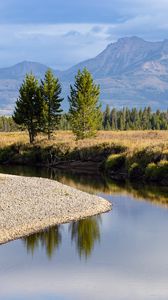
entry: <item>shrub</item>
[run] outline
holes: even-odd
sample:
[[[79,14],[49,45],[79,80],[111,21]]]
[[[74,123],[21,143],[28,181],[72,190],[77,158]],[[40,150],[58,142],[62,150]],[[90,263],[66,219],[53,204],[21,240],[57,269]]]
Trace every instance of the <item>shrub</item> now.
[[[168,182],[168,161],[163,160],[158,163],[159,164],[152,163],[148,164],[147,168],[146,166],[145,176],[147,180],[153,181],[164,182]]]
[[[145,149],[138,151],[135,152],[131,158],[131,162],[133,163],[135,162],[139,164],[142,168],[147,166],[149,164],[153,162],[156,163],[160,161],[161,160],[162,150],[160,149],[148,147],[145,148]]]
[[[135,180],[143,176],[143,172],[144,173],[142,168],[140,167],[138,163],[133,163],[130,167],[128,171],[129,178],[132,180]]]
[[[121,170],[125,168],[126,157],[125,154],[113,154],[109,156],[105,162],[105,170],[114,171],[116,171]]]
[[[168,162],[168,150],[166,150],[168,149],[164,150],[162,154],[162,158],[163,160],[167,160]]]
[[[7,147],[2,149],[0,149],[0,163],[6,163],[11,161],[12,159],[18,152],[14,147],[9,147],[11,146]]]

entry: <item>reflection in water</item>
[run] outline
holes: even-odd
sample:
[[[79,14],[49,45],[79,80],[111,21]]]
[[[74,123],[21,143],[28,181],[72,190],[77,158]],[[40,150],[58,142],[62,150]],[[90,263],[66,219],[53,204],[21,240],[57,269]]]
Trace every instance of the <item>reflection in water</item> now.
[[[23,240],[26,246],[28,252],[31,252],[33,255],[35,251],[35,250],[41,247],[45,248],[48,257],[51,258],[56,249],[60,246],[62,240],[61,231],[61,227],[60,225],[58,226],[52,227],[38,233],[36,233],[27,237],[23,238]]]
[[[78,253],[80,257],[85,256],[87,259],[91,254],[94,248],[95,242],[100,240],[100,232],[101,216],[96,216],[75,222],[72,222],[69,226],[69,231],[71,235],[71,240],[75,242]],[[49,228],[44,231],[31,235],[22,239],[27,249],[28,253],[30,252],[33,254],[40,248],[45,248],[48,258],[52,258],[55,252],[61,244],[62,240],[61,229],[63,225],[53,227]]]
[[[91,253],[94,247],[94,245],[96,241],[100,241],[100,228],[101,218],[102,217],[98,216],[97,217],[93,217],[75,222],[71,223],[69,228],[71,233],[71,240],[75,242],[80,257],[85,256],[85,258],[86,258],[91,255]]]
[[[147,300],[151,299],[168,300],[168,289],[167,285],[168,273],[168,236],[167,232],[168,224],[168,210],[146,202],[141,199],[163,205],[168,204],[168,196],[167,189],[158,189],[154,187],[135,185],[129,183],[121,184],[115,183],[105,178],[60,172],[56,170],[17,168],[11,167],[11,173],[30,176],[41,176],[59,180],[64,183],[92,193],[102,193],[105,198],[113,202],[113,208],[112,212],[96,218],[91,218],[65,225],[61,225],[33,235],[27,238],[0,246],[0,299],[7,300],[44,300],[69,299],[78,300],[92,299],[101,300],[122,300]],[[94,247],[99,240],[101,234],[101,247]],[[37,254],[33,257],[25,252],[26,247],[29,254]],[[86,262],[84,258],[79,260],[79,257],[90,259]],[[52,263],[47,259],[52,257]],[[5,172],[9,172],[8,166]],[[44,255],[43,251],[49,255]]]
[[[22,166],[12,166],[10,169],[9,166],[0,166],[0,173],[9,173],[18,175],[44,177],[56,180],[62,183],[76,188],[83,191],[93,194],[103,193],[108,194],[120,194],[129,196],[133,196],[136,200],[143,199],[152,202],[158,205],[167,206],[168,208],[168,187],[161,187],[153,185],[146,185],[137,183],[123,182],[115,182],[111,180],[105,176],[97,175],[96,176],[73,172],[69,172],[57,169],[51,168],[47,169],[47,168],[30,167]]]

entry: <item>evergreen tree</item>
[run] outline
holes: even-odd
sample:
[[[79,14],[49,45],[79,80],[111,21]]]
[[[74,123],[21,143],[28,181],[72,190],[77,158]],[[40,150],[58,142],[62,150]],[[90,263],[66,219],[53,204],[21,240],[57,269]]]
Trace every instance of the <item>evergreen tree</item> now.
[[[111,120],[110,121],[112,130],[117,130],[118,129],[117,124],[117,113],[115,108],[113,108],[111,112],[110,117]]]
[[[143,112],[142,121],[142,129],[145,130],[150,129],[149,118],[150,113],[150,109],[146,107],[145,107]]]
[[[160,112],[158,109],[156,112],[152,112],[151,107],[145,107],[142,111],[142,109],[137,110],[137,108],[131,108],[133,109],[125,108],[121,110],[112,109],[110,113],[110,126],[108,126],[108,106],[107,106],[105,111],[103,114],[103,119],[102,126],[103,124],[103,129],[108,130],[112,129],[113,130],[141,130],[139,129],[146,130],[167,130],[168,128],[168,111],[164,112]]]
[[[42,99],[39,85],[38,81],[34,76],[32,73],[31,74],[27,74],[24,81],[20,88],[19,93],[19,98],[17,99],[15,109],[13,115],[13,120],[19,125],[24,125],[28,131],[29,133],[30,143],[33,143],[38,132],[41,131],[43,119],[43,103]]]
[[[41,89],[44,102],[44,117],[45,115],[44,122],[45,120],[44,125],[45,126],[44,131],[47,132],[48,138],[49,140],[51,137],[51,135],[53,131],[57,128],[60,120],[60,115],[62,111],[61,108],[61,103],[63,100],[60,95],[61,95],[61,86],[57,77],[56,79],[50,69],[46,72],[45,76],[44,81],[41,81]]]
[[[106,130],[110,130],[111,129],[111,125],[110,122],[111,124],[110,120],[111,122],[110,117],[110,108],[108,104],[106,107],[106,109],[104,113],[103,124],[103,128]]]
[[[133,108],[131,111],[130,117],[132,126],[131,125],[132,129],[139,129],[140,125],[139,116],[138,112],[136,108]]]
[[[69,118],[68,114],[65,114],[65,113],[61,115],[60,121],[58,127],[59,130],[71,130],[70,121],[69,123]]]
[[[12,117],[0,116],[0,132],[10,132],[17,131],[19,130],[19,126],[17,126],[17,124],[13,121]]]
[[[74,86],[70,86],[70,97],[68,97],[70,106],[70,110],[69,110],[71,126],[74,133],[77,139],[82,139],[90,137],[95,135],[97,130],[101,125],[102,120],[101,119],[101,115],[99,100],[100,90],[99,86],[95,84],[91,75],[87,69],[82,70],[84,71],[79,71],[75,78],[75,82]]]
[[[117,116],[117,120],[118,126],[117,126],[119,130],[124,130],[125,126],[124,120],[124,116],[123,111],[118,111]]]

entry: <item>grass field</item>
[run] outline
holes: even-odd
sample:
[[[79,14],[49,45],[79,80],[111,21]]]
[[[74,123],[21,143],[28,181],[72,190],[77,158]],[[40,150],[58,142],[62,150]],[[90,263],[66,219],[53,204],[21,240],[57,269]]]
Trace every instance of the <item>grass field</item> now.
[[[36,145],[44,146],[44,147],[57,145],[58,144],[68,144],[72,147],[80,147],[78,148],[93,146],[98,144],[107,143],[111,143],[120,144],[130,148],[130,150],[143,148],[150,146],[163,145],[168,147],[168,131],[99,131],[95,138],[76,141],[74,135],[69,131],[58,131],[53,134],[53,137],[51,141],[47,140],[46,136],[42,135],[39,135],[36,140]],[[29,141],[28,134],[25,132],[14,132],[10,133],[0,133],[0,148],[8,146],[12,144],[19,143],[27,144]]]

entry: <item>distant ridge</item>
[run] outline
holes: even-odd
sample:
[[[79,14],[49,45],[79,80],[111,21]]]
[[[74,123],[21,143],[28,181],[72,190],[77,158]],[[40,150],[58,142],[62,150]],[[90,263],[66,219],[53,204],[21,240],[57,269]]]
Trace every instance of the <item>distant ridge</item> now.
[[[34,62],[24,61],[10,67],[4,68],[0,68],[0,79],[9,79],[22,80],[26,73],[30,73],[31,72],[37,76],[38,77],[43,77],[48,67],[40,63]]]
[[[168,105],[168,40],[156,42],[149,42],[135,36],[133,37],[127,37],[119,39],[117,42],[109,44],[106,49],[94,58],[82,62],[65,71],[53,70],[54,74],[60,77],[63,87],[63,93],[65,97],[64,105],[67,109],[67,96],[69,89],[69,84],[73,82],[76,71],[85,67],[92,73],[95,79],[101,85],[101,100],[104,105],[108,104],[111,106],[123,107],[124,106],[135,106],[139,107],[149,105],[154,109],[167,109]],[[0,69],[0,109],[11,108],[13,106],[18,94],[18,88],[26,73],[32,71],[38,78],[42,78],[48,67],[40,63],[24,61],[11,67]]]

